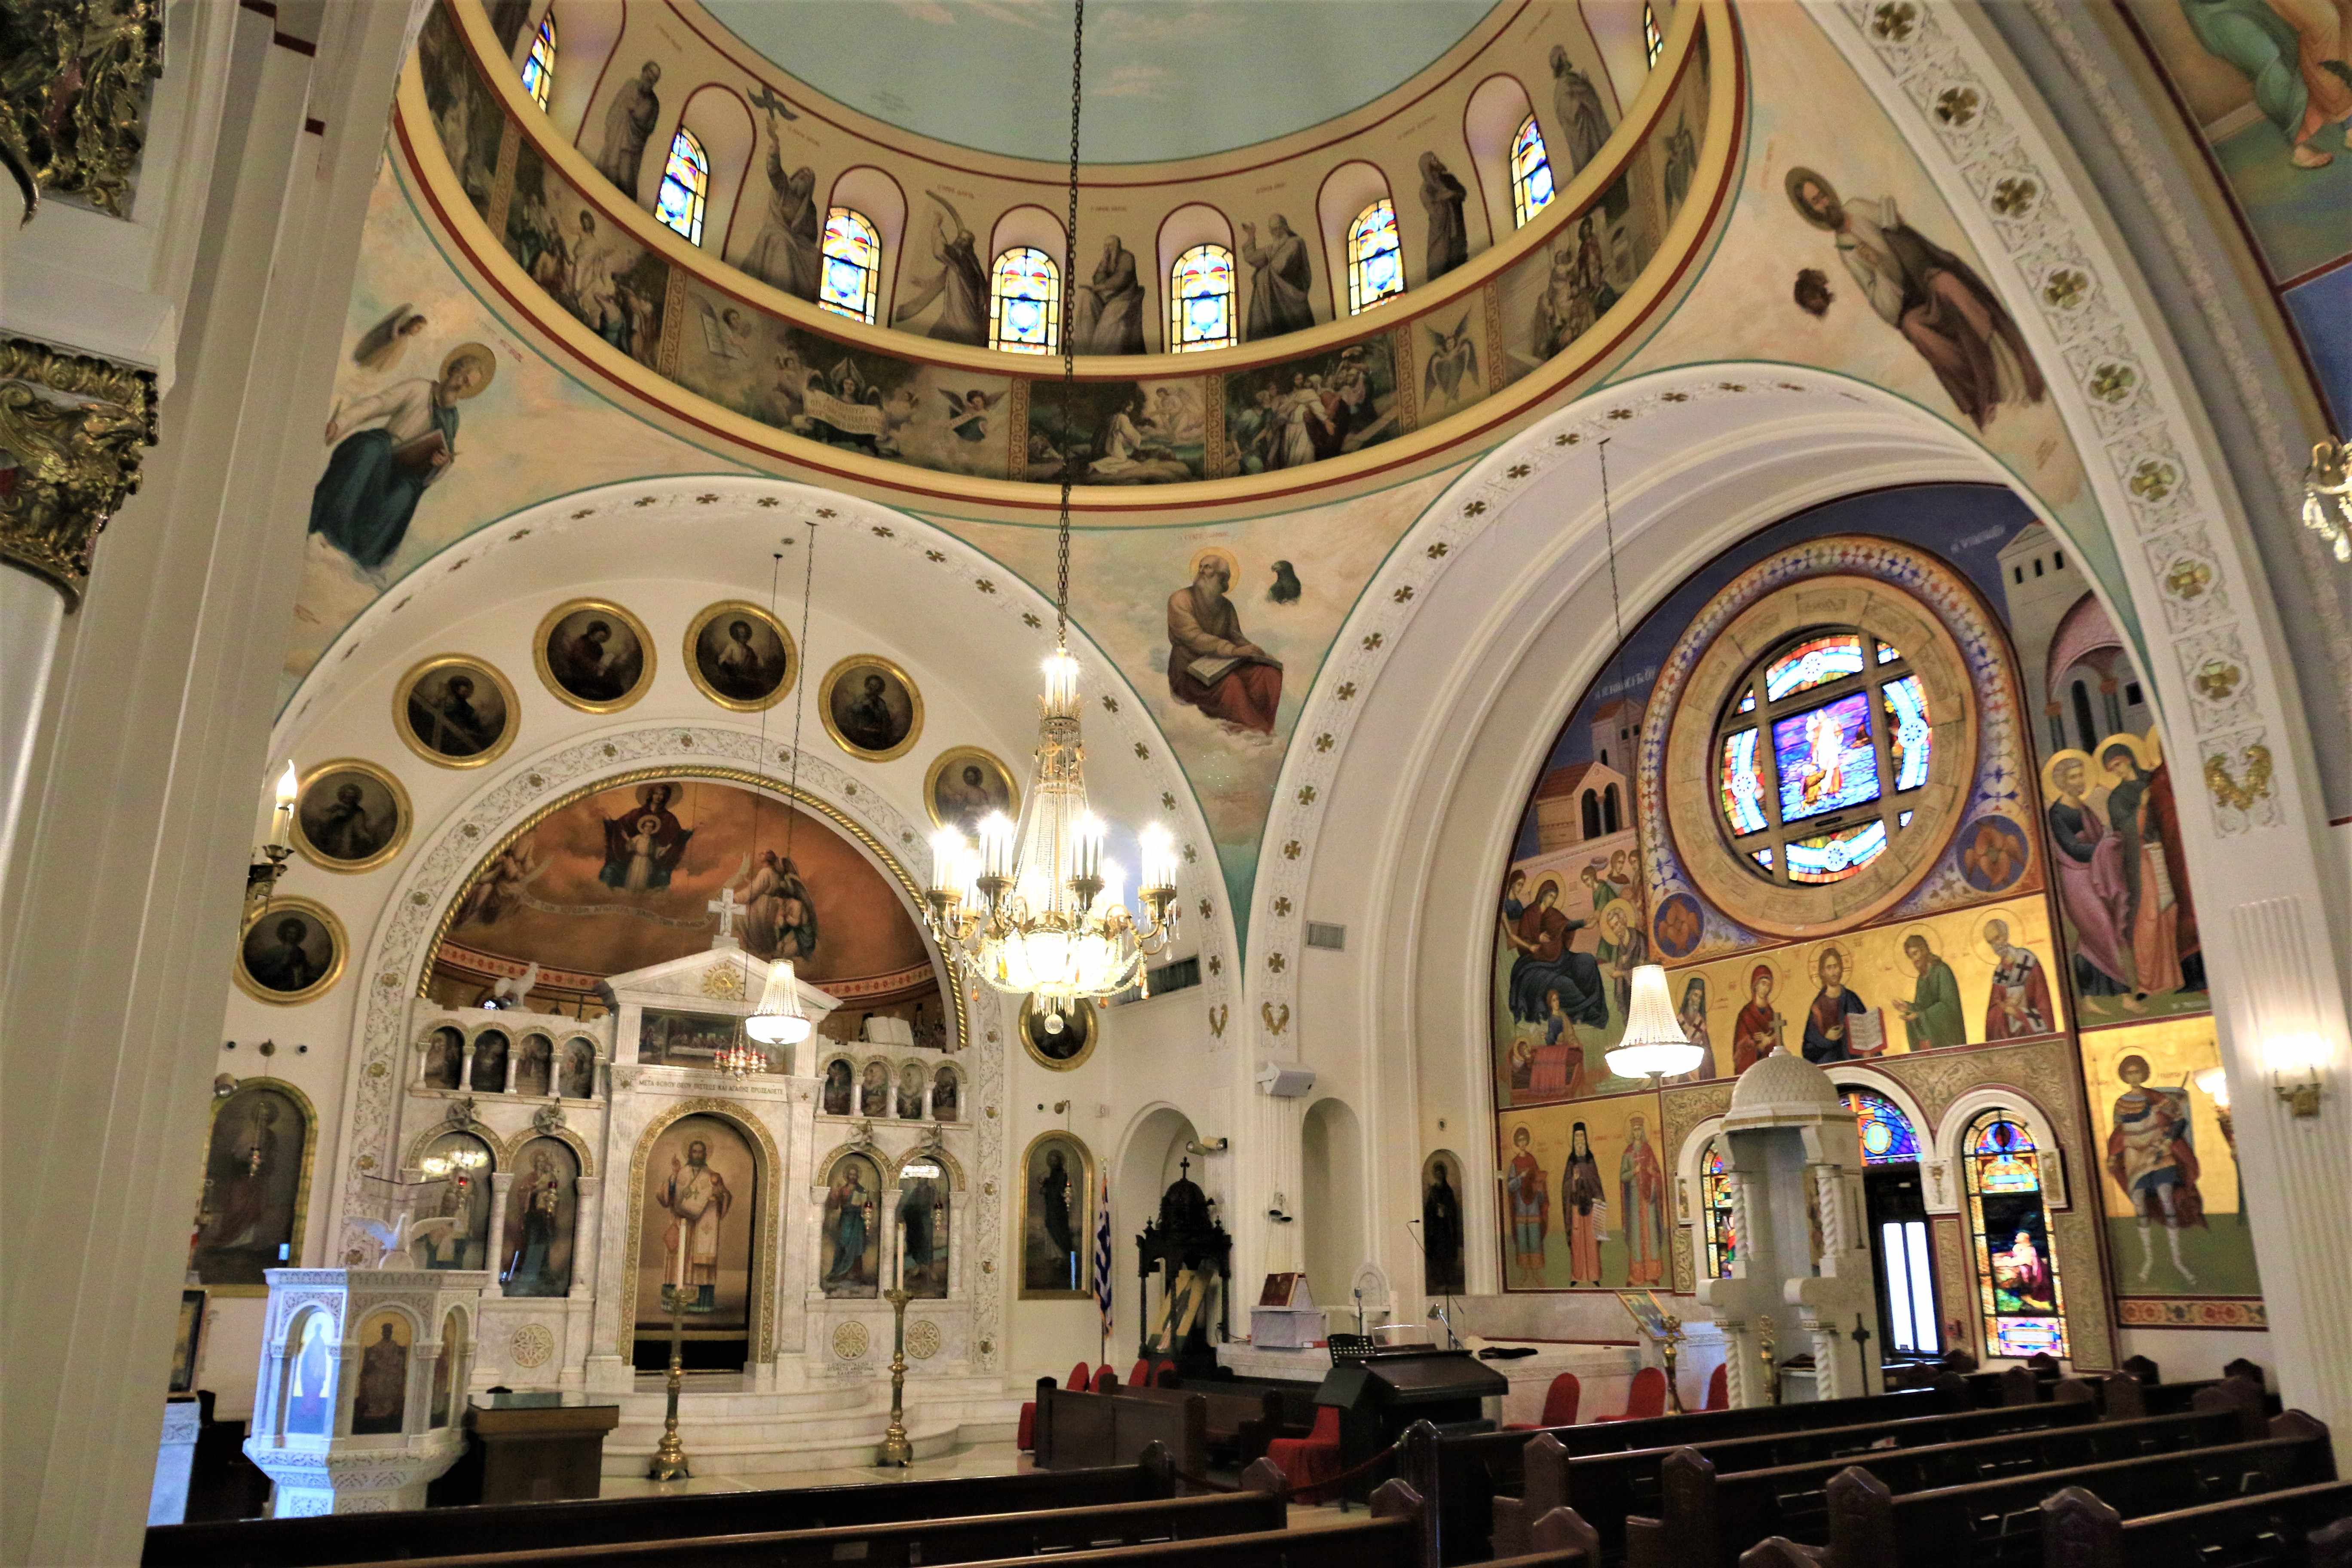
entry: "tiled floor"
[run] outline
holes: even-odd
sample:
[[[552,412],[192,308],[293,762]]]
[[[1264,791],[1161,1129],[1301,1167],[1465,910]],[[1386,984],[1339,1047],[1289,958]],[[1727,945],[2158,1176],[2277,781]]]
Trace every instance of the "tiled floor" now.
[[[719,1474],[704,1472],[682,1482],[658,1483],[637,1478],[604,1478],[601,1495],[609,1498],[854,1485],[887,1485],[961,1476],[986,1476],[1027,1473],[1034,1468],[1029,1457],[1006,1441],[973,1445],[934,1458],[918,1460],[905,1469],[864,1467],[773,1473]],[[1367,1518],[1360,1507],[1343,1514],[1338,1507],[1293,1505],[1288,1513],[1291,1529],[1317,1529]]]

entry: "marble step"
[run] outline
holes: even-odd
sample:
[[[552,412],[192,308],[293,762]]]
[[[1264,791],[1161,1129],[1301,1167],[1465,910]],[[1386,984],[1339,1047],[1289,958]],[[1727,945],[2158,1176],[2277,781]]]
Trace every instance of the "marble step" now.
[[[690,1462],[703,1474],[769,1474],[872,1467],[888,1425],[887,1409],[849,1429],[819,1436],[805,1430],[771,1433],[719,1430],[689,1423],[682,1413],[680,1433]],[[930,1458],[948,1454],[972,1442],[992,1440],[1011,1435],[992,1423],[971,1425],[952,1417],[928,1417],[910,1412],[907,1426],[915,1458]],[[608,1436],[603,1452],[602,1474],[608,1476],[640,1476],[658,1444],[661,1424],[635,1429],[626,1423]]]

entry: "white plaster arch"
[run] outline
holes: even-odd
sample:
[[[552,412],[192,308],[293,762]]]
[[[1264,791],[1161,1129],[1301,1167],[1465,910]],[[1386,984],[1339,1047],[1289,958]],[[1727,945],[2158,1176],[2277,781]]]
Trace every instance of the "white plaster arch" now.
[[[1719,1114],[1703,1120],[1689,1129],[1676,1155],[1676,1187],[1675,1223],[1691,1227],[1694,1266],[1704,1266],[1703,1222],[1703,1173],[1699,1164],[1703,1151],[1722,1133],[1724,1117]]]
[[[2024,1089],[2006,1084],[1985,1084],[1975,1087],[1954,1100],[1937,1125],[1934,1146],[1938,1157],[1949,1163],[1955,1193],[1961,1192],[1960,1166],[1965,1156],[1964,1137],[1971,1122],[1990,1110],[2001,1109],[2033,1138],[2036,1150],[2052,1156],[2040,1162],[2044,1206],[2054,1214],[2074,1207],[2064,1160],[2054,1156],[2060,1149],[2058,1116]],[[1964,1193],[1954,1205],[1966,1225]],[[2087,1266],[2079,1258],[2069,1266],[2080,1268]],[[2095,1203],[2097,1195],[2095,1184],[2090,1196]],[[2098,1266],[2095,1257],[2087,1267]]]

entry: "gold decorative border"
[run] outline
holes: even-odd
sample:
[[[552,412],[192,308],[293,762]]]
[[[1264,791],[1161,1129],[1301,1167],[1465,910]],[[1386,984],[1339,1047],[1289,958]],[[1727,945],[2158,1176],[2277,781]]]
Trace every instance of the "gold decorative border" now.
[[[732,711],[751,712],[764,710],[781,702],[796,686],[801,674],[802,653],[789,629],[771,612],[747,600],[730,599],[710,605],[689,620],[682,646],[682,663],[693,685],[714,704]],[[727,697],[711,685],[701,670],[697,651],[702,631],[722,616],[749,617],[761,623],[779,637],[785,662],[784,675],[774,690],[763,700],[746,700]]]
[[[935,803],[938,783],[949,768],[967,760],[977,761],[995,770],[1005,780],[1010,803],[1004,815],[1017,821],[1021,814],[1022,795],[1020,783],[1006,763],[985,749],[974,746],[956,746],[943,751],[933,760],[926,773],[923,787],[923,805],[935,827],[945,828],[952,826],[940,816]]]
[[[574,787],[530,812],[491,844],[467,874],[453,882],[454,891],[425,949],[415,988],[416,996],[429,999],[431,978],[439,951],[446,943],[466,889],[499,854],[558,811],[585,797],[642,783],[684,779],[706,779],[765,791],[793,805],[819,814],[866,848],[899,884],[919,931],[923,892],[894,853],[880,838],[826,800],[762,774],[729,765],[686,762],[672,765],[635,768]],[[950,974],[940,979],[940,988],[954,1006],[957,1039],[970,1043],[970,1023],[964,993]]]
[[[1091,1225],[1096,1197],[1096,1159],[1089,1146],[1073,1132],[1055,1127],[1034,1137],[1019,1155],[1018,1166],[1021,1193],[1018,1227],[1005,1250],[1016,1274],[1017,1300],[1092,1300],[1093,1291],[1093,1250],[1085,1239]],[[1078,1247],[1082,1288],[1075,1290],[1031,1289],[1025,1286],[1025,1241],[1031,1194],[1029,1176],[1031,1157],[1045,1144],[1059,1140],[1076,1147],[1082,1169],[1078,1205],[1072,1218],[1081,1244]]]
[[[520,705],[515,689],[500,670],[485,660],[471,655],[452,653],[430,656],[409,668],[394,686],[392,702],[394,731],[415,753],[437,766],[460,770],[482,767],[498,758],[510,746],[521,725]],[[415,733],[407,715],[408,698],[418,681],[436,669],[462,666],[490,679],[507,705],[507,721],[499,738],[480,753],[454,759],[429,749]]]
[[[581,711],[600,714],[620,711],[640,700],[650,688],[657,668],[657,653],[651,633],[638,617],[615,602],[595,598],[577,598],[558,605],[542,618],[533,637],[532,651],[535,668],[545,688],[560,701]],[[643,660],[638,679],[621,698],[598,701],[583,699],[568,691],[554,676],[547,651],[549,640],[562,621],[583,611],[608,616],[624,624],[637,639]]]
[[[307,860],[331,873],[354,874],[375,868],[396,857],[404,847],[414,825],[414,811],[404,785],[388,770],[362,759],[347,757],[319,763],[299,778],[292,823],[292,841]],[[394,800],[396,819],[394,831],[383,848],[361,860],[340,860],[328,856],[310,839],[302,826],[302,804],[313,787],[336,773],[358,773],[383,785]]]
[[[279,895],[241,926],[232,968],[238,987],[256,999],[273,1005],[298,1005],[317,999],[336,985],[349,961],[349,939],[339,919],[326,906],[308,898]],[[265,986],[248,973],[245,960],[245,942],[260,921],[297,913],[318,921],[327,928],[333,943],[333,959],[325,976],[298,992],[281,993]]]
[[[894,662],[877,654],[855,654],[840,660],[827,671],[819,690],[820,716],[827,732],[846,753],[862,761],[883,762],[896,759],[912,749],[920,736],[924,721],[924,702],[919,687],[906,672]],[[879,667],[899,680],[908,695],[911,713],[908,732],[892,748],[880,752],[866,751],[847,740],[838,728],[832,712],[831,695],[839,679],[855,668],[869,666]]]
[[[299,1174],[289,1238],[289,1258],[282,1268],[304,1268],[302,1258],[319,1122],[315,1106],[298,1086],[284,1079],[257,1075],[237,1082],[238,1092],[248,1087],[268,1087],[290,1098],[304,1121],[303,1155]],[[223,1110],[236,1098],[234,1093],[214,1099],[197,1169],[199,1208],[211,1152],[212,1132]],[[220,1298],[267,1298],[268,1285],[205,1284],[201,1288]]]
[[[1047,1070],[1060,1072],[1075,1071],[1087,1063],[1100,1044],[1106,1022],[1106,1009],[1082,1001],[1077,1005],[1088,1021],[1086,1040],[1076,1054],[1066,1059],[1057,1059],[1045,1055],[1039,1041],[1045,1036],[1034,994],[1024,995],[1016,1021],[1016,1032],[1029,1058]]]
[[[2197,1330],[2260,1331],[2268,1329],[2266,1305],[2261,1299],[2217,1298],[2147,1298],[2119,1297],[2116,1301],[2116,1320],[2120,1326]]]
[[[754,1138],[756,1173],[765,1213],[755,1207],[751,1277],[758,1288],[751,1307],[747,1340],[751,1363],[774,1360],[773,1331],[782,1230],[783,1162],[773,1137],[751,1108],[725,1099],[699,1098],[677,1101],[656,1114],[640,1135],[631,1157],[627,1206],[623,1216],[626,1236],[622,1279],[625,1295],[615,1352],[625,1363],[632,1359],[635,1338],[646,1164],[655,1142],[671,1125],[691,1115],[706,1114],[731,1122]]]

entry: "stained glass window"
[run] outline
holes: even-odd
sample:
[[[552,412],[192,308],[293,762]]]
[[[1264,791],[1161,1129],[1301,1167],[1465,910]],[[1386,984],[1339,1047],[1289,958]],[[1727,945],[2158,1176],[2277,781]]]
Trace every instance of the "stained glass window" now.
[[[1359,313],[1402,292],[1404,288],[1400,234],[1395,212],[1389,199],[1381,198],[1359,213],[1349,231],[1348,247],[1350,313]]]
[[[698,246],[701,243],[709,182],[709,163],[703,146],[691,132],[681,127],[674,135],[657,195],[656,216],[663,223]]]
[[[1004,352],[1042,354],[1053,352],[1058,345],[1061,280],[1056,264],[1041,249],[1018,246],[999,255],[992,269],[991,306],[991,346]]]
[[[1861,1152],[1865,1166],[1917,1163],[1919,1152],[1916,1132],[1905,1113],[1884,1095],[1865,1088],[1851,1088],[1843,1092],[1844,1104],[1856,1117]]]
[[[1235,326],[1235,274],[1233,252],[1219,244],[1199,244],[1179,256],[1171,270],[1170,292],[1171,314],[1169,342],[1174,353],[1233,346],[1237,341]]]
[[[1725,817],[1737,836],[1765,830],[1769,825],[1762,807],[1763,779],[1757,756],[1758,731],[1748,728],[1726,736],[1722,742],[1720,786]]]
[[[1815,837],[1793,841],[1786,845],[1790,879],[1796,883],[1822,885],[1842,880],[1863,868],[1887,847],[1888,835],[1884,819],[1874,819],[1864,824]]]
[[[1724,1157],[1719,1142],[1710,1141],[1701,1162],[1702,1211],[1706,1270],[1710,1278],[1730,1278],[1737,1257],[1737,1239],[1734,1226],[1734,1209],[1729,1163]]]
[[[549,108],[557,47],[555,24],[551,11],[541,22],[523,66],[521,79],[527,93],[543,112]]]
[[[1725,835],[1776,884],[1824,885],[1855,875],[1884,853],[1898,822],[1894,797],[1927,784],[1932,768],[1930,718],[1925,683],[1900,652],[1859,628],[1831,626],[1800,632],[1760,658],[1727,699],[1717,730],[1718,805]],[[1777,857],[1759,853],[1759,841],[1779,850]]]
[[[1861,637],[1854,633],[1837,633],[1806,638],[1767,664],[1765,674],[1766,698],[1775,703],[1803,690],[1859,674],[1864,666]]]
[[[870,324],[875,321],[880,243],[875,226],[856,210],[835,206],[829,210],[821,242],[822,268],[817,303],[827,310]]]
[[[1963,1141],[1963,1171],[1985,1342],[1991,1355],[2019,1359],[2042,1351],[2061,1358],[2066,1355],[2063,1290],[2050,1241],[2040,1173],[2040,1154],[2029,1132],[2003,1109],[1983,1112],[1970,1126]]]
[[[1657,65],[1664,49],[1664,39],[1654,7],[1645,1],[1642,13],[1642,27],[1647,65],[1653,68]]]
[[[1554,193],[1554,180],[1544,142],[1535,116],[1531,112],[1515,136],[1510,152],[1510,174],[1516,226],[1523,226],[1549,203]]]

